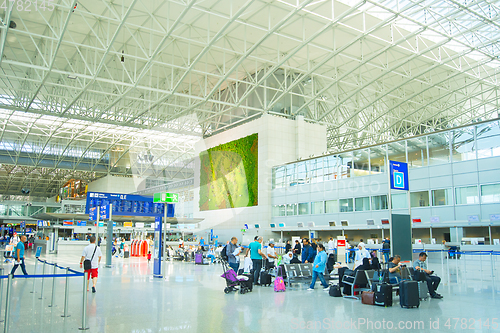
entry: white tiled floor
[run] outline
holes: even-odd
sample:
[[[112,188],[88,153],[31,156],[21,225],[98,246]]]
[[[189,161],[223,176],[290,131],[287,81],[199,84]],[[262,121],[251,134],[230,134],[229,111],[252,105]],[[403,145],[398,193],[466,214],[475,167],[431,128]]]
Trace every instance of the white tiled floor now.
[[[152,264],[141,258],[113,259],[113,268],[100,267],[96,294],[88,293],[88,326],[90,332],[164,332],[168,331],[197,332],[319,332],[336,331],[335,325],[343,324],[342,332],[387,332],[387,328],[376,329],[378,324],[387,326],[389,320],[396,326],[402,321],[409,329],[398,329],[407,332],[495,332],[494,326],[500,322],[498,309],[500,294],[497,286],[491,276],[491,267],[486,258],[483,263],[471,257],[457,261],[451,260],[441,265],[441,260],[435,258],[429,263],[444,279],[438,291],[444,296],[444,300],[430,300],[422,302],[419,309],[401,309],[396,298],[394,307],[386,308],[363,305],[358,301],[331,297],[317,286],[316,291],[306,292],[307,286],[301,285],[284,293],[275,293],[272,287],[255,287],[253,292],[243,295],[235,293],[224,294],[225,281],[220,276],[222,269],[220,265],[206,266],[196,266],[192,263],[167,262],[165,280],[151,278]],[[41,279],[36,282],[36,294],[31,294],[33,280],[14,279],[12,289],[10,319],[10,332],[77,332],[81,324],[82,296],[82,277],[70,279],[70,289],[69,318],[62,318],[65,278],[56,279],[56,307],[49,307],[53,280],[45,279],[43,299],[40,300]],[[62,255],[47,256],[49,261],[77,269],[79,258]],[[3,282],[2,319],[5,313],[5,279]],[[28,272],[33,273],[33,259],[27,258]],[[424,329],[413,329],[414,322],[423,321]],[[364,320],[373,322],[374,328],[361,324]],[[439,319],[439,329],[429,330],[431,321],[436,327]],[[5,264],[4,268],[10,271],[11,265]],[[488,318],[490,328],[483,325]],[[484,274],[477,274],[482,265]],[[476,320],[482,319],[482,326]]]

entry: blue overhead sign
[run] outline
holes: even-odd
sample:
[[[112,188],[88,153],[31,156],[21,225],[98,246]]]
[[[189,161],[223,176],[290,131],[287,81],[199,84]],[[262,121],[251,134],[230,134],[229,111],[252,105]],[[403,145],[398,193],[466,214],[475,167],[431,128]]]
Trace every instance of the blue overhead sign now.
[[[89,221],[96,221],[97,219],[97,207],[93,207],[88,209],[89,215]]]
[[[100,207],[99,216],[100,214],[100,219],[109,219],[110,217],[110,206],[108,205],[101,205]]]
[[[174,204],[154,203],[152,197],[137,195],[111,193],[89,192],[87,193],[86,208],[86,213],[90,213],[90,209],[94,207],[112,204],[112,216],[158,216],[163,217],[165,206],[167,206],[167,217],[174,217]]]
[[[394,161],[389,161],[390,173],[390,183],[391,189],[408,191],[409,189],[408,171],[408,167],[407,163]]]

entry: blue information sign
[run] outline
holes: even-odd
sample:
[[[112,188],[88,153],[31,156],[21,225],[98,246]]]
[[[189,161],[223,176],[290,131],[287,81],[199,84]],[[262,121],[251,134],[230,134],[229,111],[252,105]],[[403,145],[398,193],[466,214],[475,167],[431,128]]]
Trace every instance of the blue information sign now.
[[[161,266],[162,246],[161,248],[162,242],[162,218],[157,216],[156,218],[155,216],[155,224],[154,247],[154,265],[153,276],[156,277],[160,278],[162,277]]]
[[[43,247],[39,246],[37,248],[35,257],[38,258],[39,258],[41,254],[42,248]]]
[[[408,191],[409,189],[408,171],[408,167],[407,163],[394,161],[389,161],[390,169],[390,183],[391,189],[402,190]]]
[[[43,220],[37,220],[37,225],[38,227],[42,227],[43,225]]]
[[[97,219],[97,207],[91,207],[93,208],[89,208],[89,221],[96,221]]]
[[[100,214],[100,219],[109,219],[110,207],[109,205],[101,205],[100,207],[99,216]]]
[[[26,224],[25,225],[25,221],[21,221],[20,226],[20,228],[23,228],[21,229],[25,228]]]

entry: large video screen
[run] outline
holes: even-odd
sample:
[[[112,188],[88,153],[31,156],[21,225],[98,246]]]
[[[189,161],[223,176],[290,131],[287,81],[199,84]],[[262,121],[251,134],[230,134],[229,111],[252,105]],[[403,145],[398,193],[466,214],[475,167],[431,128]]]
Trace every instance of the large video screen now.
[[[252,134],[252,135],[217,146],[200,153],[200,162],[201,166],[200,175],[200,195],[199,206],[201,211],[254,206],[258,205],[258,134]]]

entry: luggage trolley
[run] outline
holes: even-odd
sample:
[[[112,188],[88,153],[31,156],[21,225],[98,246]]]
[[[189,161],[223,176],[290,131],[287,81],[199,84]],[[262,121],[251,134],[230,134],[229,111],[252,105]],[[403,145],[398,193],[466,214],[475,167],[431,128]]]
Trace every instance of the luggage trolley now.
[[[227,261],[222,260],[222,265],[224,273],[220,276],[225,279],[226,283],[226,287],[223,291],[227,294],[233,291],[240,291],[240,294],[244,294],[252,290],[247,286],[249,278],[247,276],[237,275],[235,271],[230,267]]]

